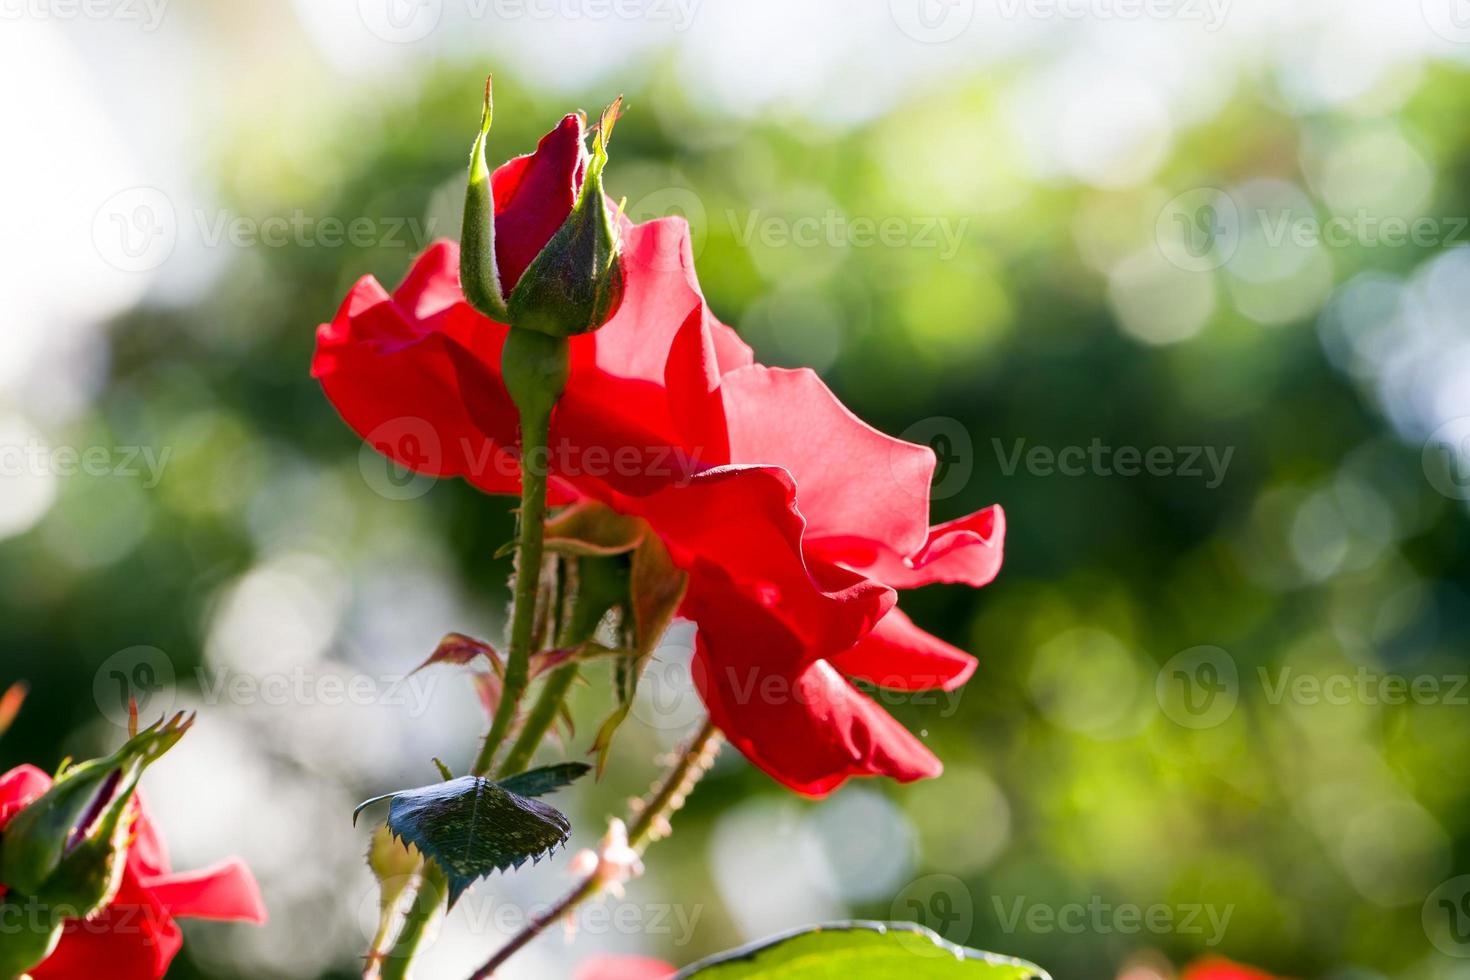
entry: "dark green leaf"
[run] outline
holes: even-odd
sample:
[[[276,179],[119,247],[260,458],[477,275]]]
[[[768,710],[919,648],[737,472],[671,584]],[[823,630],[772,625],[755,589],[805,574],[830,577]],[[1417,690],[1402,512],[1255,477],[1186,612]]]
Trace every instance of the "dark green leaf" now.
[[[707,959],[680,972],[674,980],[806,980],[967,980],[1049,980],[1048,973],[1027,962],[952,945],[921,926],[911,923],[845,922],[800,930]]]
[[[470,885],[493,872],[518,868],[528,860],[536,862],[567,841],[571,826],[563,813],[550,806],[508,790],[484,777],[465,776],[457,779],[376,798],[360,805],[354,815],[373,802],[391,798],[387,823],[393,834],[434,860],[450,880],[449,900],[451,908]]]
[[[591,767],[582,763],[564,763],[537,768],[500,780],[499,785],[505,790],[524,797],[539,797],[565,787],[587,773]]]

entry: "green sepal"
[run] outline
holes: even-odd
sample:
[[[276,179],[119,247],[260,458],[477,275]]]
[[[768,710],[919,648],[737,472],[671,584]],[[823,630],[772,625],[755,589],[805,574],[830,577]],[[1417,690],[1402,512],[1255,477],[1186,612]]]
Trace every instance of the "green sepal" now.
[[[66,921],[58,915],[36,915],[34,907],[27,907],[29,900],[13,892],[0,899],[0,921],[17,923],[6,929],[0,948],[0,978],[26,977],[28,971],[44,962],[56,948],[63,935]]]
[[[493,118],[492,79],[486,78],[480,129],[472,146],[463,219],[460,252],[460,274],[462,289],[471,306],[486,316],[504,324],[510,320],[500,282],[495,252],[495,213],[491,171],[486,155],[487,144]]]

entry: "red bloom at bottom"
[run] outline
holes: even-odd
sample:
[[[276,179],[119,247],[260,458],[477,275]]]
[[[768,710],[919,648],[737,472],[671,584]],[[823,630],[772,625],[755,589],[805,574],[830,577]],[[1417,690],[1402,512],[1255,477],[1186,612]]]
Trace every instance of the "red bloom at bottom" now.
[[[256,881],[242,862],[234,859],[197,872],[172,873],[163,844],[139,799],[134,841],[130,847],[121,887],[110,906],[92,920],[68,922],[59,946],[45,962],[30,972],[34,980],[88,980],[105,975],[111,980],[161,980],[181,947],[183,938],[175,918],[186,917],[264,924],[267,915]],[[43,771],[31,766],[22,766],[0,777],[0,830],[27,805],[45,793],[52,781]]]

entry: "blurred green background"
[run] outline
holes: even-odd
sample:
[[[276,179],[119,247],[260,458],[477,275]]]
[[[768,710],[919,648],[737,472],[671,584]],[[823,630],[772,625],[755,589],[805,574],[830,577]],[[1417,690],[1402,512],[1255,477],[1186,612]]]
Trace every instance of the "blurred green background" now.
[[[1001,502],[1009,515],[1006,568],[990,588],[931,587],[904,600],[915,620],[981,658],[968,688],[893,708],[948,764],[943,779],[908,787],[856,782],[821,805],[795,799],[728,751],[624,898],[586,916],[572,945],[543,939],[507,977],[563,976],[592,950],[649,951],[680,963],[792,925],[847,916],[920,919],[956,941],[1033,959],[1060,977],[1158,979],[1199,953],[1223,953],[1289,977],[1467,978],[1470,838],[1466,463],[1470,418],[1470,164],[1468,40],[1437,4],[1226,4],[1215,29],[1188,13],[1125,19],[1094,3],[1074,18],[1026,5],[695,5],[687,25],[667,3],[630,18],[429,3],[385,21],[370,3],[168,4],[155,28],[123,17],[69,20],[28,7],[0,40],[12,156],[5,168],[7,286],[15,295],[0,354],[0,684],[26,678],[32,696],[0,748],[0,765],[42,764],[117,744],[121,682],[151,691],[148,709],[199,708],[200,725],[145,783],[181,866],[243,853],[261,876],[275,920],[267,930],[194,925],[171,977],[353,977],[375,901],[349,811],[357,799],[433,778],[432,754],[464,767],[482,723],[470,684],[452,671],[400,681],[447,630],[499,637],[509,562],[490,557],[510,533],[509,504],[456,483],[398,483],[338,418],[307,373],[315,330],[363,273],[393,285],[428,239],[454,235],[483,73],[496,71],[495,154],[525,153],[561,113],[627,96],[607,180],[636,220],[682,212],[694,226],[699,276],[712,307],[774,365],[812,365],[860,417],[940,450],[935,521]],[[693,716],[676,635],[618,746],[613,774],[564,798],[583,846],[645,785]],[[423,975],[460,976],[565,880],[559,863],[480,886],[448,923]],[[578,696],[573,754],[585,748],[608,701],[597,674]],[[334,697],[326,678],[364,681],[365,697]],[[23,106],[18,84],[55,79]]]

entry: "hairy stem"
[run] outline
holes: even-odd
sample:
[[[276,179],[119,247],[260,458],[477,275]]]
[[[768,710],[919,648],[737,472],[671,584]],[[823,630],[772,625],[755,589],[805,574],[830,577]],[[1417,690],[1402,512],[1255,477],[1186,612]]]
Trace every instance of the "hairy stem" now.
[[[647,799],[643,801],[628,830],[629,844],[641,854],[650,843],[664,835],[670,816],[679,808],[712,763],[720,743],[718,732],[711,721],[707,721],[681,753]],[[604,886],[601,877],[595,872],[586,877],[550,908],[530,921],[472,975],[471,980],[485,980],[514,955],[557,921],[600,892]]]
[[[565,699],[579,672],[579,664],[572,662],[563,665],[552,672],[543,685],[537,699],[518,736],[499,768],[498,777],[503,778],[522,772],[527,768],[533,756],[560,713]]]
[[[640,802],[639,810],[628,830],[629,844],[641,854],[651,842],[664,836],[663,826],[674,812],[682,808],[687,797],[712,764],[720,746],[720,736],[712,721],[706,718],[705,723],[682,752],[648,799]]]
[[[545,413],[521,411],[522,454],[521,459],[522,489],[510,642],[508,651],[503,689],[491,726],[473,768],[474,775],[484,775],[492,770],[497,752],[509,731],[529,682],[529,667],[535,622],[536,602],[542,562],[547,483],[545,461],[550,415],[549,410]]]

